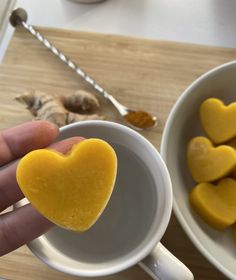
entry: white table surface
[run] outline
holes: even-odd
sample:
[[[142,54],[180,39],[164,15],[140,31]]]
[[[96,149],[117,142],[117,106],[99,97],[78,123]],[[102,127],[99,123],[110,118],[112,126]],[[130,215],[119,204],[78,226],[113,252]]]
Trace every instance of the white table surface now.
[[[236,0],[108,0],[104,2],[96,4],[80,4],[65,0],[18,0],[16,5],[26,9],[29,15],[29,23],[36,25],[97,32],[132,36],[164,40],[176,41],[236,48]],[[4,54],[12,34],[12,28],[8,26],[4,36],[0,43],[0,61]]]

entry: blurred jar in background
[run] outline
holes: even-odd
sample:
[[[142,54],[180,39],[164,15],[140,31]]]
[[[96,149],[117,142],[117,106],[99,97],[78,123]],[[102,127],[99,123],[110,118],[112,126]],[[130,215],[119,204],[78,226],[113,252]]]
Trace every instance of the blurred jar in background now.
[[[106,1],[104,0],[69,0],[75,2],[88,4],[89,3],[96,3]]]

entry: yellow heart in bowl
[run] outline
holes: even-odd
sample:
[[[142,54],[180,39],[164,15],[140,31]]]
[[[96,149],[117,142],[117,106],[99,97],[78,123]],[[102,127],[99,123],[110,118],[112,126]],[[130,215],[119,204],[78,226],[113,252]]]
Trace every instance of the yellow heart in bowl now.
[[[236,117],[236,102],[229,104],[231,105],[225,106],[224,103],[220,99],[214,98],[208,98],[201,104],[200,109],[200,118],[202,126],[204,130],[208,136],[214,143],[218,144],[223,143],[231,139],[236,136],[236,127],[235,123]]]
[[[108,202],[114,187],[117,170],[117,160],[115,152],[111,146],[105,141],[98,139],[87,139],[74,146],[70,152],[66,155],[47,149],[36,150],[29,153],[20,160],[17,169],[17,181],[24,195],[39,212],[48,219],[59,226],[72,230],[79,231],[84,231],[90,228],[100,216]]]
[[[236,219],[236,181],[230,178],[224,178],[216,185],[209,183],[202,183],[197,185],[191,192],[189,197],[191,204],[196,211],[202,218],[206,222],[211,226],[217,229],[223,229],[235,223]]]
[[[209,182],[220,179],[228,174],[235,168],[236,164],[236,153],[235,149],[226,145],[223,145],[216,147],[213,146],[210,140],[205,137],[199,136],[201,137],[196,137],[191,140],[188,145],[187,150],[187,159],[190,172],[194,180],[199,183],[204,182]]]

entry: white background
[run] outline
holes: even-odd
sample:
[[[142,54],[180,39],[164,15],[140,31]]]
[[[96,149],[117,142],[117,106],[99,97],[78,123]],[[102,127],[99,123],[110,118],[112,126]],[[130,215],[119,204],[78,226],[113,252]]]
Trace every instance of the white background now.
[[[222,46],[236,48],[236,0],[108,0],[104,2],[96,4],[80,4],[72,2],[68,0],[18,0],[16,5],[26,9],[29,15],[28,23],[36,25],[97,32],[126,35],[131,36],[174,41],[194,43],[207,45]],[[12,30],[8,27],[3,38],[0,43],[0,60],[3,55],[11,36]]]

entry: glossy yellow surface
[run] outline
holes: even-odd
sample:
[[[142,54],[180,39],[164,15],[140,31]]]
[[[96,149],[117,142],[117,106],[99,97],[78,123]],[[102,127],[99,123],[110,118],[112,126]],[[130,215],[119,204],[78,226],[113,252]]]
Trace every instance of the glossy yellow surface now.
[[[215,98],[209,98],[202,103],[200,109],[200,118],[202,127],[208,136],[214,143],[219,144],[228,141],[236,136],[236,102],[234,102],[225,107],[224,103],[220,100]]]
[[[226,145],[222,145],[215,148],[210,141],[205,137],[194,137],[189,143],[187,149],[187,159],[190,172],[194,180],[199,183],[204,182],[210,182],[221,178],[225,176],[231,172],[235,168],[236,164],[236,153],[235,149]]]
[[[112,192],[115,182],[117,167],[117,160],[115,152],[109,144],[104,141],[97,139],[87,139],[76,145],[73,148],[67,155],[63,155],[57,152],[46,149],[36,150],[23,157],[19,163],[17,170],[17,181],[22,191],[34,207],[43,215],[57,225],[71,230],[80,231],[84,231],[90,228],[94,224],[101,214],[107,204]]]
[[[236,219],[236,181],[230,178],[225,178],[220,181],[216,186],[210,183],[202,183],[197,185],[191,192],[189,197],[191,204],[195,210],[207,224],[217,229],[223,229],[235,223]]]

